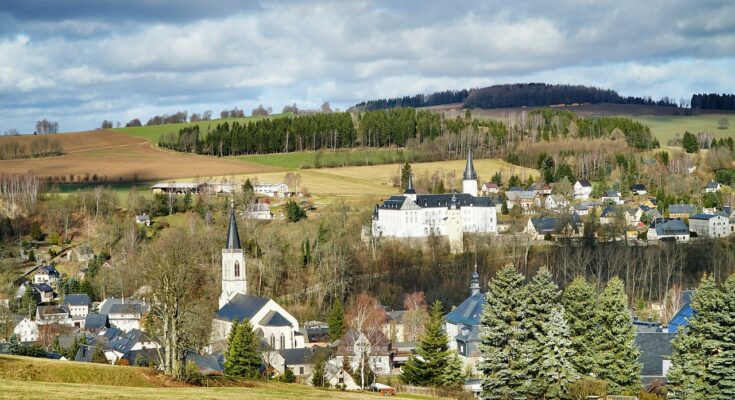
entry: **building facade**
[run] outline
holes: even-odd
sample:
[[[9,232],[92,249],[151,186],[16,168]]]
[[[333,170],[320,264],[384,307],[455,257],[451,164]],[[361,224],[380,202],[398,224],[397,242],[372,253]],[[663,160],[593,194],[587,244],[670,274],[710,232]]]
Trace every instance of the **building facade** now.
[[[716,214],[694,214],[689,219],[689,230],[696,233],[699,238],[717,238],[727,236],[730,234],[730,227],[729,218]]]

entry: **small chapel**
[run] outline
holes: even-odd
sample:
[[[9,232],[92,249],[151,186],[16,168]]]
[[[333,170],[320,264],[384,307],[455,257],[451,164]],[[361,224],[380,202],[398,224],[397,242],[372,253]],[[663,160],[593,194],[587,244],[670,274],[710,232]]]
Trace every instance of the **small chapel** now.
[[[256,334],[261,340],[263,349],[276,350],[298,348],[303,348],[305,344],[303,334],[299,332],[299,323],[295,318],[272,299],[248,294],[247,285],[246,260],[245,255],[240,243],[234,204],[231,203],[225,246],[222,250],[221,273],[221,293],[219,299],[219,307],[212,322],[212,330],[210,340],[210,352],[215,353],[221,353],[226,349],[227,339],[234,321],[249,320]]]

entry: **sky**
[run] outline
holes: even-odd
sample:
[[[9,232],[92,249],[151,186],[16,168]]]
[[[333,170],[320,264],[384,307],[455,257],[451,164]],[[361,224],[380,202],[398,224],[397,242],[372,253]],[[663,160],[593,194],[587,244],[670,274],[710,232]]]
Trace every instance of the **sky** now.
[[[735,1],[584,0],[530,1],[284,1],[270,2],[226,0],[193,1],[139,0],[0,0],[0,132],[13,128],[23,133],[32,132],[36,121],[43,118],[59,122],[60,131],[93,130],[105,119],[123,124],[135,117],[144,122],[152,116],[184,110],[198,113],[239,107],[248,113],[260,104],[279,112],[284,105],[296,103],[299,108],[317,108],[325,101],[343,110],[359,101],[517,82],[585,84],[617,90],[621,95],[688,98],[695,92],[735,92]]]

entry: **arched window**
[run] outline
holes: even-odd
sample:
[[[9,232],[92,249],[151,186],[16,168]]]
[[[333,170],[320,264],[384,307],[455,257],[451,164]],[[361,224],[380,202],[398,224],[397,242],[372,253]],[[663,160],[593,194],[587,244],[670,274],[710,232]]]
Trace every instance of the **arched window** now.
[[[275,348],[275,337],[272,333],[270,339],[270,346],[273,348]]]
[[[235,261],[234,268],[234,276],[236,277],[240,277],[240,268],[239,261]]]
[[[283,333],[282,333],[280,337],[280,349],[285,349],[285,337]]]

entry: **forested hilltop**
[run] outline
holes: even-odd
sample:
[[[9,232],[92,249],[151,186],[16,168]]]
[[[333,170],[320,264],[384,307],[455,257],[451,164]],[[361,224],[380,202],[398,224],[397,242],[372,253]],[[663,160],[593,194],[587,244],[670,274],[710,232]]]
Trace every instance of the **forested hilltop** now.
[[[581,85],[547,84],[542,83],[519,83],[497,85],[476,89],[437,92],[427,95],[421,94],[399,98],[373,100],[362,102],[354,106],[355,110],[365,111],[401,107],[425,107],[461,103],[464,108],[497,108],[520,107],[540,107],[559,104],[588,103],[602,103],[656,105],[677,107],[676,101],[665,97],[657,101],[647,97],[622,96],[613,90]],[[683,100],[680,105],[683,106]]]
[[[448,118],[442,113],[410,108],[397,108],[356,113],[339,112],[253,121],[245,123],[221,123],[209,132],[201,131],[199,126],[186,127],[175,133],[161,136],[159,146],[179,151],[218,156],[346,149],[351,148],[374,148],[397,147],[412,150],[422,161],[458,158],[472,148],[477,157],[505,159],[516,164],[522,163],[535,167],[536,159],[528,160],[522,156],[529,145],[541,143],[554,143],[565,140],[583,143],[599,139],[618,140],[616,147],[646,150],[660,146],[648,127],[629,118],[615,117],[585,118],[567,110],[541,109],[508,115],[504,120],[471,118],[469,112],[454,118]],[[581,157],[589,150],[584,146],[568,147],[564,156]],[[596,159],[595,166],[602,165]],[[583,142],[575,139],[590,139]]]

